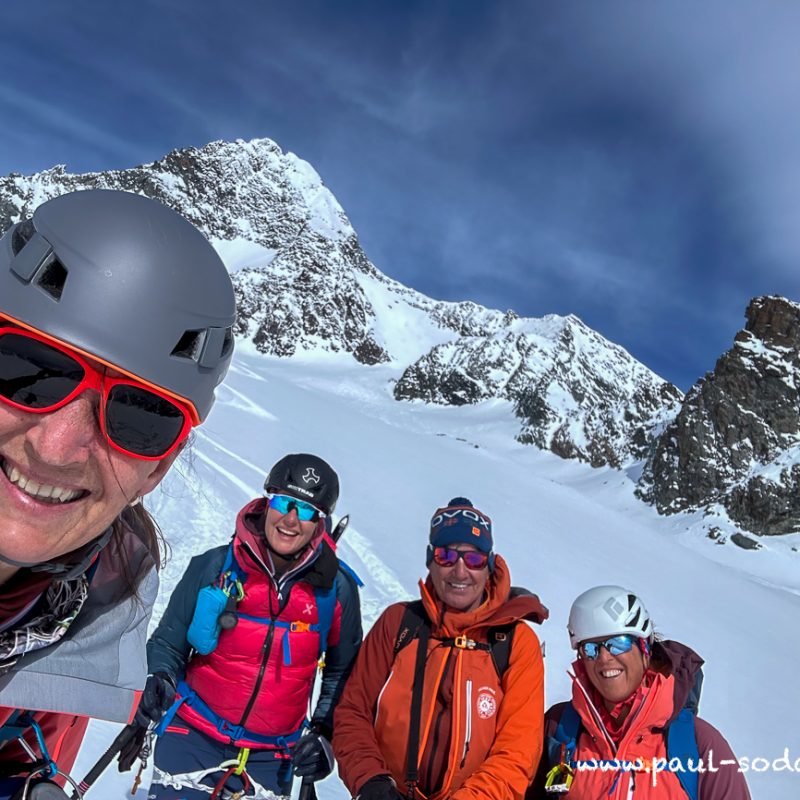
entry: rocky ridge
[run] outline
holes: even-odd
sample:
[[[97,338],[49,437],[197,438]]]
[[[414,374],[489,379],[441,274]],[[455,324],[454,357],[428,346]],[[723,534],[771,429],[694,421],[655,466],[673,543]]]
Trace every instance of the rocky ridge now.
[[[732,347],[718,359],[714,369],[691,387],[677,415],[655,441],[637,490],[642,498],[655,504],[660,513],[668,514],[722,504],[730,518],[741,527],[762,535],[800,532],[800,305],[780,297],[757,297],[747,307],[745,328],[737,333]]]
[[[153,197],[180,211],[212,240],[224,256],[236,242],[258,245],[258,252],[232,270],[239,311],[236,334],[267,355],[286,357],[312,352],[349,354],[363,365],[387,364],[396,369],[395,398],[458,405],[497,397],[509,401],[520,421],[519,440],[597,465],[619,466],[643,455],[654,433],[676,412],[681,393],[575,317],[518,318],[516,314],[484,308],[474,302],[438,302],[385,276],[368,260],[342,208],[311,166],[266,138],[247,142],[214,142],[203,147],[176,150],[155,162],[130,169],[76,175],[61,165],[29,177],[13,174],[0,179],[0,229],[27,215],[45,199],[70,190],[96,187],[130,190]]]

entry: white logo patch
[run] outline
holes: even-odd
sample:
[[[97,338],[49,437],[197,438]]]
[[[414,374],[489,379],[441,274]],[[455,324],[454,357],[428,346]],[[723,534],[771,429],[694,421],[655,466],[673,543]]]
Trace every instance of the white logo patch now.
[[[321,480],[312,467],[308,467],[306,471],[302,477],[303,482],[307,484],[314,483],[312,484],[317,485]]]
[[[303,610],[304,615],[311,616],[313,613],[314,608],[314,604],[312,603],[308,603],[305,605],[304,612]]]
[[[477,695],[476,706],[477,714],[482,719],[487,719],[492,717],[496,713],[497,707],[495,698],[489,691],[482,691]]]

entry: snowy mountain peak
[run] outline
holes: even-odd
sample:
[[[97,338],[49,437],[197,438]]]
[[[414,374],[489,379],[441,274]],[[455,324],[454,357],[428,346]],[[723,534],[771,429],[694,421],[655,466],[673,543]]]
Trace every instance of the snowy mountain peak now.
[[[438,302],[384,275],[368,260],[342,208],[311,166],[267,138],[249,141],[213,142],[203,147],[178,149],[149,164],[125,170],[73,175],[60,165],[28,177],[17,175],[0,178],[0,227],[4,228],[48,198],[67,191],[94,187],[123,189],[151,196],[178,210],[202,230],[215,245],[233,274],[239,312],[236,335],[265,355],[321,357],[344,354],[365,365],[387,364],[395,374],[394,398],[452,405],[474,404],[491,398],[505,401],[520,420],[519,441],[598,464],[620,465],[642,455],[655,427],[674,412],[681,393],[574,316],[525,319],[510,311],[491,310],[472,302]]]

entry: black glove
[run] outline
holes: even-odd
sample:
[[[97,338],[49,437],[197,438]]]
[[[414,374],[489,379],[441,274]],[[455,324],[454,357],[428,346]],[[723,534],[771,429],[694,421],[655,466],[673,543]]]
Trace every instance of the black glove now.
[[[171,676],[163,672],[157,672],[148,676],[142,697],[134,719],[135,723],[144,728],[149,727],[151,723],[159,723],[164,714],[174,702],[176,694],[176,684]]]
[[[361,787],[358,793],[356,800],[404,800],[403,796],[399,793],[393,780],[387,775],[380,775],[372,778],[365,782]]]
[[[139,758],[144,746],[146,737],[148,733],[147,728],[136,724],[130,724],[123,731],[125,734],[122,745],[119,751],[118,762],[118,769],[120,773],[129,771],[133,765]]]
[[[334,766],[334,756],[331,744],[327,738],[320,733],[313,730],[301,737],[293,749],[292,758],[292,766],[294,774],[299,777],[309,777],[314,781],[321,780],[331,774]]]

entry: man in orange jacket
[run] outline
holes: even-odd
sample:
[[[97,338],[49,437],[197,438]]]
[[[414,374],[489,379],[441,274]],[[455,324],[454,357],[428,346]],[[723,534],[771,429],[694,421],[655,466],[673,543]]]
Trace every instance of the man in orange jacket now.
[[[392,604],[379,618],[365,640],[335,715],[333,745],[341,777],[353,796],[365,800],[445,800],[517,800],[523,797],[538,764],[543,742],[543,661],[538,637],[523,619],[541,623],[549,614],[534,594],[511,587],[509,570],[504,560],[493,552],[492,521],[465,498],[455,498],[433,515],[427,555],[429,578],[420,584],[421,602]]]

